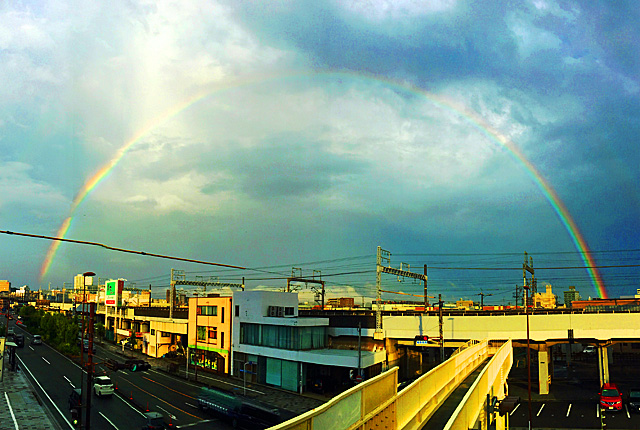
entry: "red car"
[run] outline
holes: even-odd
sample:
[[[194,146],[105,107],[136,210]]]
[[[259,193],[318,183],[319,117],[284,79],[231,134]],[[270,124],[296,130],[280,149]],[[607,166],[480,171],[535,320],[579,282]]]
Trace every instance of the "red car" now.
[[[622,410],[622,397],[620,392],[615,384],[611,383],[605,383],[602,388],[599,394],[600,398],[599,403],[601,409],[618,411]]]

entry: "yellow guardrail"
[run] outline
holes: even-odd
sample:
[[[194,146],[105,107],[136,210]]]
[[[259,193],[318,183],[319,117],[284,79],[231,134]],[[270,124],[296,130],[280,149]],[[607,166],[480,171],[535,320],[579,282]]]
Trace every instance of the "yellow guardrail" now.
[[[494,397],[501,401],[505,396],[506,380],[513,363],[513,352],[511,340],[507,340],[498,350],[470,388],[451,417],[444,430],[466,430],[472,428],[486,429],[495,418],[495,429],[505,429],[505,418],[497,415],[489,408],[489,414],[487,414],[488,402],[490,406]],[[481,421],[480,427],[476,427],[477,421]]]
[[[489,356],[488,341],[472,342],[468,347],[424,375],[397,394],[397,367],[349,389],[319,407],[305,413],[286,422],[270,428],[272,430],[355,430],[375,428],[381,428],[409,430],[420,428],[433,414],[437,408],[462,381]]]

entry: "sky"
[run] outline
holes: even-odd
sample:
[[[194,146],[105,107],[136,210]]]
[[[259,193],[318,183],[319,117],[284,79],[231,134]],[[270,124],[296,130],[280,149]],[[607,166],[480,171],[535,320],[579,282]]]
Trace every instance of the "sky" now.
[[[428,294],[451,300],[484,298],[485,304],[513,304],[516,285],[521,285],[525,251],[531,259],[540,291],[550,284],[557,295],[574,285],[583,298],[632,296],[640,286],[640,43],[640,8],[635,1],[520,2],[436,0],[302,1],[132,1],[94,2],[57,0],[0,2],[0,278],[33,289],[61,288],[77,274],[92,270],[100,279],[125,278],[129,287],[149,288],[159,297],[169,285],[171,269],[182,270],[187,278],[246,284],[248,288],[283,289],[290,276],[324,279],[328,297],[354,297],[365,302],[376,296],[376,253],[379,246],[392,256],[382,264],[428,274]],[[97,246],[16,235],[9,232],[93,242],[116,248],[242,267],[238,269],[128,253]],[[381,281],[383,290],[422,295],[423,285],[384,274]],[[423,300],[415,296],[383,293],[384,300]],[[313,300],[315,283],[296,286]]]

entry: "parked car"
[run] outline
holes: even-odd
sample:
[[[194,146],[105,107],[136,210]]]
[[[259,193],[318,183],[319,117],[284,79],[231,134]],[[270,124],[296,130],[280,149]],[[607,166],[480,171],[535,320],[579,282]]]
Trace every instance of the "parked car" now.
[[[630,411],[636,412],[640,412],[640,388],[632,388],[629,392],[628,403],[628,407]]]
[[[587,354],[589,355],[597,353],[597,349],[596,347],[591,345],[587,345],[583,350],[582,352],[583,354]]]
[[[113,395],[114,391],[114,387],[112,381],[108,376],[99,376],[94,379],[94,392],[96,396],[109,396]]]
[[[42,344],[42,340],[41,335],[33,335],[31,342],[34,345],[38,345]]]
[[[599,394],[599,404],[601,409],[607,410],[618,411],[622,410],[622,397],[620,392],[617,387],[615,383],[605,383],[602,388]]]

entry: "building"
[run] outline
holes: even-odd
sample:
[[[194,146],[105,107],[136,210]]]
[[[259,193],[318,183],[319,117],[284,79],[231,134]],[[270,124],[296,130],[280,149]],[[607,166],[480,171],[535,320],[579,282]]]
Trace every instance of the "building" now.
[[[546,291],[543,293],[535,293],[534,298],[534,307],[539,308],[552,309],[556,308],[556,296],[552,292],[552,285],[546,285]]]
[[[572,307],[572,303],[573,301],[577,301],[581,299],[579,292],[577,290],[576,291],[574,286],[570,286],[568,291],[564,291],[564,299],[565,307],[570,308]]]
[[[9,294],[11,290],[11,284],[9,281],[5,280],[0,280],[0,293],[5,293]]]
[[[83,274],[79,274],[74,277],[74,290],[78,290],[82,291],[85,287],[85,285],[88,291],[92,285],[93,287],[93,277],[91,276],[86,276],[86,278]]]
[[[190,363],[199,367],[218,372],[227,374],[231,372],[231,359],[232,297],[221,297],[217,294],[210,294],[205,297],[195,297],[189,298],[188,336],[188,354]]]
[[[327,306],[331,307],[340,308],[353,308],[355,304],[354,302],[354,298],[329,298],[327,301]]]
[[[456,309],[458,309],[469,310],[474,309],[474,302],[471,300],[465,300],[461,299],[457,301],[456,302]]]
[[[301,392],[309,390],[328,391],[342,390],[342,383],[348,383],[360,367],[367,376],[369,371],[380,373],[386,354],[383,348],[372,350],[358,347],[358,327],[329,327],[329,317],[300,317],[298,311],[298,293],[258,291],[234,292],[233,300],[234,312],[232,335],[233,363],[232,373],[237,376],[245,377],[252,381],[275,386],[288,390]],[[330,338],[341,338],[340,348],[330,348]],[[374,328],[362,330],[362,339],[373,337]]]

